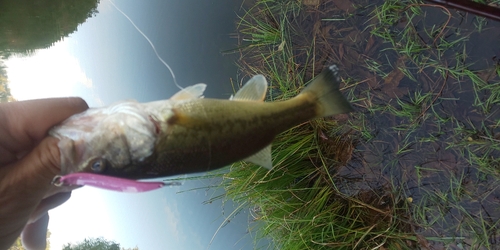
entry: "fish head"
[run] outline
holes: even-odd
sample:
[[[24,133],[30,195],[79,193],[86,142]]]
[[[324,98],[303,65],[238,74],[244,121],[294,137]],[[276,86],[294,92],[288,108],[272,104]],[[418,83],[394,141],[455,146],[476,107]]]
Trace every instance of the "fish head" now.
[[[153,116],[145,110],[143,105],[134,101],[126,101],[102,108],[90,109],[82,113],[73,116],[51,130],[50,134],[60,140],[58,144],[61,156],[61,171],[63,175],[75,172],[88,172],[107,175],[127,177],[127,173],[137,171],[138,166],[154,153],[154,148],[159,132],[159,128]]]

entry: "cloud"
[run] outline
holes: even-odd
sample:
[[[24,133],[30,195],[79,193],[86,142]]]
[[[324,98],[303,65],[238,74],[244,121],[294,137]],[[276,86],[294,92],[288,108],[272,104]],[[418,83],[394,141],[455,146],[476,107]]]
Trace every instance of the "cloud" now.
[[[91,99],[86,101],[93,103],[101,104],[102,102],[95,92],[92,79],[87,76],[85,72],[81,67],[79,60],[69,52],[68,45],[70,37],[56,43],[51,48],[39,50],[33,55],[26,57],[13,56],[4,62],[7,67],[7,74],[12,96],[18,100],[24,100],[55,97],[76,96],[90,96]]]
[[[203,244],[199,234],[200,230],[204,230],[203,225],[200,229],[200,225],[194,225],[192,220],[188,219],[192,213],[192,209],[181,208],[183,209],[179,210],[179,203],[175,201],[167,202],[167,199],[163,199],[163,209],[165,213],[166,217],[166,227],[169,235],[176,241],[173,245],[179,247],[179,249],[205,249],[208,247]],[[181,202],[180,206],[186,205]]]
[[[166,227],[168,231],[169,234],[179,243],[185,240],[186,238],[181,232],[181,216],[178,209],[178,203],[176,202],[168,202],[168,204],[165,198],[163,201],[163,211],[165,212],[166,220]]]

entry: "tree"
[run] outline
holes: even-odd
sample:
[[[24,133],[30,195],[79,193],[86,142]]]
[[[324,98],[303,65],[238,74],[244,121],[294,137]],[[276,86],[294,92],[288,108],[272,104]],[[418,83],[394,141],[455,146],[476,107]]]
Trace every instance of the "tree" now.
[[[3,102],[7,102],[16,100],[12,97],[12,96],[10,92],[10,87],[9,89],[8,82],[6,68],[4,64],[2,59],[0,58],[0,103]]]
[[[139,248],[137,247],[130,249],[120,248],[120,244],[116,243],[117,242],[107,240],[101,237],[97,238],[87,238],[82,241],[82,242],[75,244],[71,244],[69,243],[63,246],[63,250],[139,250]]]
[[[64,245],[63,250],[120,250],[120,245],[117,243],[113,241],[109,241],[101,237],[97,238],[91,238],[85,239],[81,242],[77,244],[69,244]]]
[[[8,57],[11,53],[24,54],[29,54],[37,49],[46,48],[77,30],[78,25],[84,22],[89,17],[96,15],[99,0],[18,0],[14,1],[8,0],[0,0],[0,57]]]

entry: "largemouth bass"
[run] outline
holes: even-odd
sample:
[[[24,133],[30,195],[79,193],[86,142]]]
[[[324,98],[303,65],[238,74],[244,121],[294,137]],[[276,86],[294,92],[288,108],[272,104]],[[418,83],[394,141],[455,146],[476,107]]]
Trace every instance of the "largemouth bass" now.
[[[290,100],[275,102],[264,102],[268,85],[266,79],[261,75],[254,76],[229,100],[202,98],[206,84],[197,84],[183,89],[167,100],[142,103],[127,101],[101,108],[94,108],[73,116],[51,130],[50,134],[60,140],[58,145],[60,150],[62,175],[77,172],[86,172],[132,179],[162,177],[181,174],[207,171],[220,168],[240,160],[245,160],[272,169],[271,144],[276,135],[308,120],[352,111],[351,106],[339,90],[338,68],[333,65],[326,69],[309,83],[300,94]]]

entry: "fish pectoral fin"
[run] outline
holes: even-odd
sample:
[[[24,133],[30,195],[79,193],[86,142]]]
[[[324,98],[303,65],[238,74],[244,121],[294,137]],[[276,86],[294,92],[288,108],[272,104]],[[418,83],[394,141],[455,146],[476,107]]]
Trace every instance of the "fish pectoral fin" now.
[[[181,100],[185,100],[203,98],[203,94],[206,88],[206,84],[200,83],[184,88],[175,94],[169,99],[172,100],[177,100],[177,101]]]
[[[230,98],[230,100],[239,101],[263,101],[265,98],[268,86],[267,81],[263,75],[256,75],[251,78],[235,95]]]
[[[266,168],[270,170],[273,168],[271,154],[271,145],[266,146],[266,147],[255,154],[249,157],[244,160]]]

